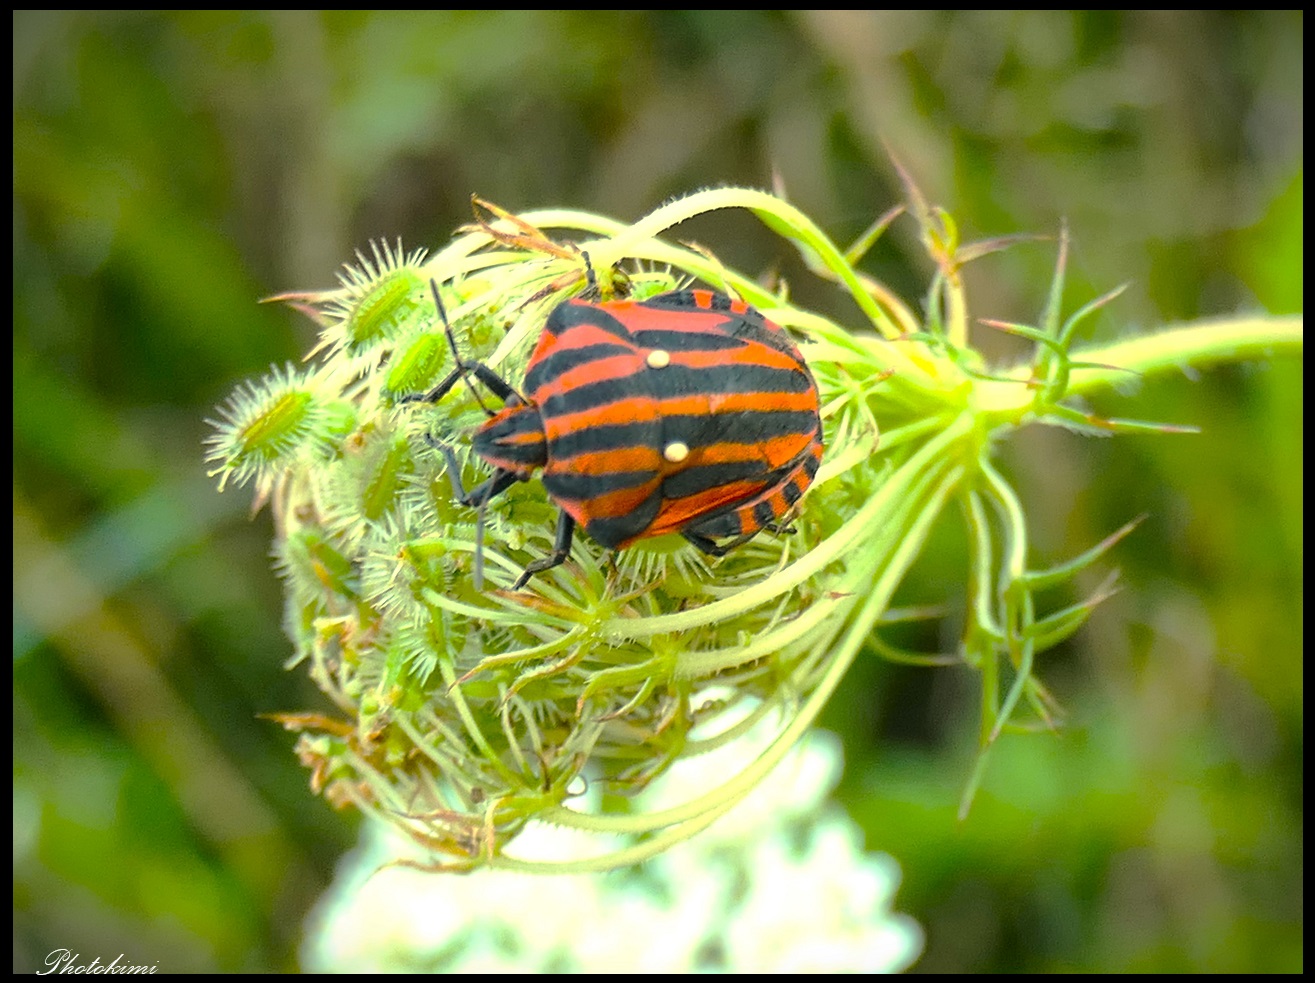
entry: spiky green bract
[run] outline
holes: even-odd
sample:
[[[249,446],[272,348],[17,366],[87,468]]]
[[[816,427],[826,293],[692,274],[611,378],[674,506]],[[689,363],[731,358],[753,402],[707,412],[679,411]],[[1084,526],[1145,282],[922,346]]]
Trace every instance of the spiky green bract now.
[[[221,491],[230,480],[241,485],[254,478],[261,484],[267,484],[282,470],[292,469],[301,457],[333,443],[334,399],[311,373],[286,366],[271,368],[270,374],[263,379],[241,385],[218,410],[218,419],[207,421],[215,431],[208,440],[207,461],[215,465],[210,474],[219,476]]]
[[[1034,341],[1037,356],[1025,366],[993,370],[969,344],[969,305],[960,268],[1007,243],[963,244],[949,215],[927,205],[909,183],[910,207],[937,268],[919,317],[895,293],[854,266],[896,213],[883,216],[855,246],[843,251],[789,203],[759,191],[722,188],[673,201],[632,225],[573,211],[494,212],[423,263],[395,250],[351,275],[337,292],[288,296],[327,327],[321,365],[307,376],[285,374],[253,389],[259,410],[228,411],[212,453],[225,477],[263,474],[275,508],[280,568],[287,582],[288,624],[300,660],[331,702],[334,713],[286,716],[317,790],[393,824],[427,850],[432,867],[586,871],[636,862],[698,832],[738,803],[808,729],[859,650],[888,651],[905,662],[939,660],[886,649],[873,634],[936,521],[949,511],[968,529],[966,632],[954,656],[981,674],[981,757],[1009,724],[1051,720],[1050,700],[1034,672],[1041,652],[1081,626],[1091,603],[1040,612],[1034,594],[1099,559],[1100,548],[1044,571],[1030,567],[1027,516],[991,455],[1009,432],[1034,422],[1111,433],[1156,426],[1095,418],[1068,401],[1074,396],[1183,363],[1300,345],[1299,323],[1242,322],[1184,329],[1080,354],[1071,350],[1084,318],[1108,297],[1065,317],[1059,310],[1065,247],[1039,325],[997,324]],[[455,362],[435,339],[444,328],[422,283],[438,288],[463,360],[480,360],[516,387],[551,308],[588,288],[591,267],[595,289],[644,296],[690,282],[737,294],[798,335],[821,392],[826,457],[786,536],[764,535],[712,562],[677,537],[644,541],[613,556],[579,534],[568,562],[511,589],[527,564],[551,552],[557,510],[537,481],[518,484],[486,505],[482,541],[475,510],[456,503],[441,444],[453,448],[467,489],[489,472],[469,451],[468,433],[497,402],[479,383],[454,385],[436,404],[422,398]],[[746,210],[798,249],[813,272],[835,283],[854,303],[844,327],[725,267],[708,250],[674,242],[669,230],[689,218],[728,209]],[[742,770],[716,778],[685,804],[648,812],[620,805],[679,762],[730,742],[766,723],[776,735]],[[567,863],[517,857],[514,839],[531,820],[611,834],[609,851]]]
[[[399,242],[395,248],[384,242],[371,243],[371,258],[357,251],[358,266],[346,266],[339,277],[342,290],[325,312],[327,324],[321,342],[346,355],[369,357],[396,340],[400,334],[413,327],[426,305],[428,285],[422,266],[426,251],[422,249],[404,255]]]

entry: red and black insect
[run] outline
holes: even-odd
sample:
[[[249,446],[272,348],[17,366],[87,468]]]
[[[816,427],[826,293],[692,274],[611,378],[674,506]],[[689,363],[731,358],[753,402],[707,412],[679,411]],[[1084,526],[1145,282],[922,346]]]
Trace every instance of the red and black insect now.
[[[474,375],[505,403],[472,436],[473,451],[495,469],[492,477],[466,492],[454,453],[443,444],[456,497],[466,506],[479,506],[539,469],[546,493],[561,510],[552,554],[529,564],[513,588],[520,589],[533,575],[565,562],[577,524],[604,548],[621,549],[643,538],[678,532],[705,553],[719,557],[763,530],[782,532],[784,516],[814,479],[823,451],[818,388],[801,354],[783,330],[748,304],[709,290],[687,288],[643,300],[565,301],[552,311],[526,369],[522,395],[483,363],[460,359],[453,372],[421,399],[437,402],[465,375]]]

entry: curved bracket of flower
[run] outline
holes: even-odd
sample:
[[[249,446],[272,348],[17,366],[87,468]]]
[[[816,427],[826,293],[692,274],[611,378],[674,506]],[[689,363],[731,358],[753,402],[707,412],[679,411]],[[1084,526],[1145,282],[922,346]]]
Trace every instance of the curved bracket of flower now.
[[[1055,275],[1038,325],[985,322],[1035,343],[1028,363],[990,370],[971,346],[962,265],[1009,244],[1009,239],[962,245],[950,215],[930,207],[906,178],[910,207],[936,268],[921,316],[855,265],[902,210],[886,214],[846,252],[789,203],[760,191],[722,187],[672,201],[632,225],[577,211],[545,210],[515,216],[477,201],[477,220],[432,257],[379,245],[330,292],[283,295],[322,326],[317,362],[243,387],[220,412],[209,453],[220,481],[252,482],[276,514],[276,563],[287,587],[287,628],[301,662],[343,715],[284,714],[317,792],[385,819],[433,851],[435,867],[583,871],[634,863],[700,831],[742,799],[807,731],[864,643],[887,652],[873,634],[938,517],[954,507],[969,529],[968,608],[959,658],[982,678],[981,756],[963,801],[969,804],[991,746],[1006,728],[1052,721],[1051,702],[1034,672],[1037,656],[1079,628],[1104,592],[1070,609],[1041,614],[1034,595],[1095,562],[1132,524],[1068,563],[1045,571],[1028,567],[1028,525],[1016,494],[991,461],[994,445],[1014,429],[1038,422],[1098,433],[1186,428],[1094,417],[1074,405],[1073,398],[1185,363],[1263,357],[1302,346],[1301,319],[1241,319],[1193,325],[1079,352],[1072,345],[1085,318],[1115,296],[1109,293],[1067,317],[1060,311],[1068,240],[1061,234]],[[697,280],[744,299],[799,335],[822,396],[826,457],[788,536],[761,536],[711,565],[679,540],[649,540],[614,555],[578,538],[569,562],[510,591],[525,563],[551,551],[553,507],[536,483],[515,488],[489,506],[483,543],[470,510],[455,502],[434,436],[461,447],[463,431],[483,419],[472,393],[455,391],[438,405],[407,400],[447,374],[454,360],[427,292],[435,282],[464,350],[516,380],[550,308],[585,287],[586,252],[603,291],[643,297]],[[724,266],[704,248],[663,238],[686,219],[724,209],[746,210],[797,248],[812,271],[833,282],[854,301],[859,329],[847,328]],[[765,720],[777,720],[776,736],[748,767],[676,809],[629,814],[622,804],[676,761],[737,740]],[[531,819],[626,837],[629,845],[570,863],[516,856],[512,841]],[[601,787],[603,810],[588,812],[571,807]],[[489,583],[479,591],[470,572],[479,549]],[[946,660],[891,652],[892,657],[932,663]]]

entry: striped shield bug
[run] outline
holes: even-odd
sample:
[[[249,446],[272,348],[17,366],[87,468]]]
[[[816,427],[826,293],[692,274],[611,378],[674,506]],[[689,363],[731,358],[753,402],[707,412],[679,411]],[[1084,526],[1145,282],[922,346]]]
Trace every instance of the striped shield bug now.
[[[818,388],[800,352],[782,329],[746,303],[706,289],[683,289],[640,300],[567,300],[552,310],[529,361],[520,393],[483,363],[462,359],[447,327],[457,367],[420,400],[440,401],[462,377],[477,379],[504,403],[473,433],[472,451],[494,469],[491,477],[468,491],[462,485],[454,452],[442,443],[457,500],[482,510],[490,499],[539,470],[547,495],[560,509],[553,553],[528,565],[513,587],[519,590],[533,575],[564,563],[577,525],[604,548],[622,549],[644,538],[678,532],[704,553],[719,557],[764,530],[783,532],[785,516],[815,477],[823,452]],[[434,284],[435,299],[446,326],[446,316]]]

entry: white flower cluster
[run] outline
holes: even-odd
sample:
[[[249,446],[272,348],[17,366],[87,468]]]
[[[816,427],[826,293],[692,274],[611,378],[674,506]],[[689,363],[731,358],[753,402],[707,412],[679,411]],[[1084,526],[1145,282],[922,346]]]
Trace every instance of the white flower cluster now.
[[[916,922],[891,910],[900,870],[889,855],[864,853],[859,828],[826,799],[841,771],[841,747],[835,735],[814,731],[742,802],[703,833],[630,870],[596,875],[540,875],[486,869],[469,874],[435,874],[397,867],[379,868],[391,860],[416,857],[412,845],[380,827],[367,831],[365,843],[346,859],[336,881],[312,915],[302,955],[304,970],[314,972],[371,972],[522,973],[528,972],[647,973],[727,972],[758,973],[895,972],[910,966],[922,949],[922,933]],[[689,796],[681,790],[708,788],[707,768],[724,777],[755,758],[762,743],[749,738],[679,764],[642,795],[644,810],[674,806]],[[599,836],[539,825],[526,830],[514,842],[517,855],[562,859],[599,853]]]

